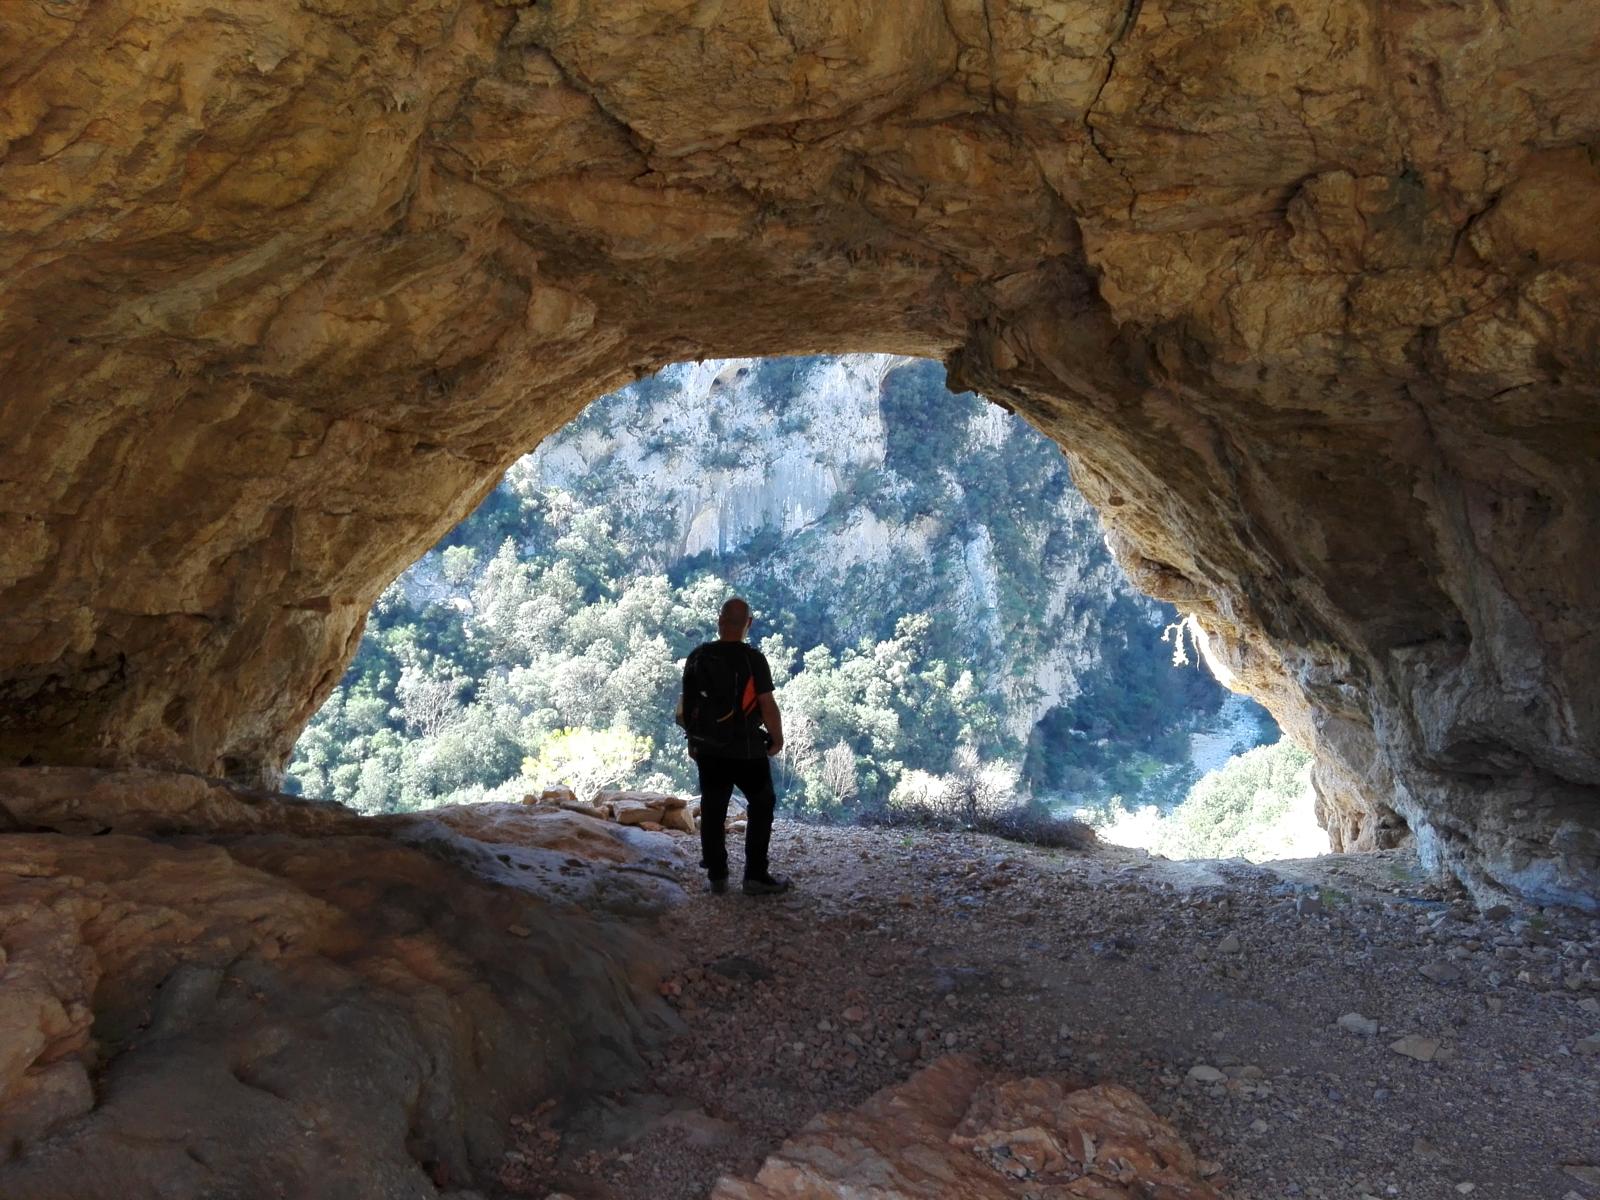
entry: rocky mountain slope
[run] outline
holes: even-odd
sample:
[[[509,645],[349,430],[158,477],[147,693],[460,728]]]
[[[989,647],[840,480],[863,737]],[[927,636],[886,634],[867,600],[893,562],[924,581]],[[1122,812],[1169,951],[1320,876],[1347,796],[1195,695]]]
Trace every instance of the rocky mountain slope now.
[[[901,614],[924,611],[934,614],[943,645],[984,672],[983,686],[1004,689],[1007,731],[1024,742],[1045,712],[1084,692],[1084,677],[1102,669],[1104,639],[1137,639],[1147,658],[1159,659],[1159,631],[1178,615],[1131,588],[1105,548],[1098,519],[1079,496],[1055,447],[1019,419],[970,395],[951,395],[938,364],[884,354],[788,360],[714,360],[669,368],[649,382],[600,399],[571,427],[548,440],[519,469],[533,487],[553,487],[614,507],[619,524],[642,523],[660,547],[653,565],[681,575],[694,561],[713,567],[732,584],[776,599],[781,610],[809,609],[804,626],[789,629],[801,650],[819,641],[839,646],[886,637]],[[1220,703],[1221,690],[1201,683],[1184,696],[1206,713]],[[1133,606],[1132,621],[1110,615],[1118,600]],[[1176,712],[1159,724],[1182,724]]]

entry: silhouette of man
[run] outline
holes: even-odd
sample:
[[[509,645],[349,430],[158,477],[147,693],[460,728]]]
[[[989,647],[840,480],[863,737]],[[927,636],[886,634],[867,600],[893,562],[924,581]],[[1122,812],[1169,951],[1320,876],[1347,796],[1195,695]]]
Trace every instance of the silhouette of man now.
[[[768,853],[775,808],[775,795],[769,760],[783,749],[782,719],[774,698],[770,668],[764,656],[745,642],[754,621],[748,602],[736,597],[725,602],[718,617],[718,640],[697,646],[684,663],[682,720],[689,739],[689,753],[698,766],[701,796],[701,834],[703,861],[714,894],[727,891],[728,869],[724,825],[732,789],[737,786],[748,803],[743,890],[748,895],[773,895],[788,890],[791,881],[769,873]]]

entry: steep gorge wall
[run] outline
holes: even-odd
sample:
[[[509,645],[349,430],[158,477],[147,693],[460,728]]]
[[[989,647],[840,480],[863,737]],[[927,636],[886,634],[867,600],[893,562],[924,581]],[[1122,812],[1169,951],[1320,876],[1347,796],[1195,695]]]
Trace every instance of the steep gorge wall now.
[[[686,559],[708,555],[738,588],[753,584],[813,606],[832,633],[823,640],[810,628],[790,641],[801,652],[826,639],[835,648],[889,636],[898,613],[926,611],[935,618],[984,687],[1005,687],[1007,731],[1024,744],[1040,716],[1082,692],[1084,678],[1102,670],[1106,610],[1120,597],[1137,603],[1149,648],[1172,612],[1143,598],[1105,553],[1099,522],[1069,484],[1054,448],[996,406],[950,396],[933,364],[891,355],[843,355],[794,360],[716,359],[670,367],[643,387],[627,388],[596,401],[578,422],[547,440],[506,477],[512,488],[551,486],[606,504],[615,527],[643,549],[653,571],[681,568]],[[1008,451],[1046,499],[1022,512],[1026,499],[999,487],[968,505],[965,487],[987,468],[1003,475]],[[917,463],[896,462],[890,444],[932,446]],[[1002,586],[1020,591],[1028,612],[1002,614]],[[1007,554],[1028,558],[1038,578],[1016,580]],[[886,389],[903,389],[923,406],[914,417],[909,400],[890,404]],[[1053,460],[1052,470],[1021,456],[1023,443]],[[938,393],[931,404],[917,389]],[[1000,463],[981,455],[1000,450]]]
[[[1317,752],[1325,813],[1342,845],[1376,845],[1402,819],[1429,853],[1473,883],[1594,906],[1600,890],[1600,640],[1593,638],[1600,373],[1600,37],[1588,0],[1467,0],[1461,5],[1087,0],[860,5],[804,0],[656,3],[322,0],[315,4],[24,0],[0,11],[0,361],[7,384],[0,475],[0,761],[180,764],[241,779],[272,779],[303,722],[340,674],[374,595],[481,497],[508,463],[598,394],[664,362],[706,355],[873,349],[949,357],[958,382],[1013,405],[1073,452],[1079,486],[1105,516],[1136,582],[1199,614],[1239,678]]]

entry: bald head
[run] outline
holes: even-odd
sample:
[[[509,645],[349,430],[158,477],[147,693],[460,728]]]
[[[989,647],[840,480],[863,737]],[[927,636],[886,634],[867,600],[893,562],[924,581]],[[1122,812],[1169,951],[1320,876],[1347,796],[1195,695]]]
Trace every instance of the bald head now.
[[[741,598],[735,597],[726,601],[720,611],[718,619],[718,637],[724,640],[742,641],[748,632],[751,621],[751,610],[747,602]]]

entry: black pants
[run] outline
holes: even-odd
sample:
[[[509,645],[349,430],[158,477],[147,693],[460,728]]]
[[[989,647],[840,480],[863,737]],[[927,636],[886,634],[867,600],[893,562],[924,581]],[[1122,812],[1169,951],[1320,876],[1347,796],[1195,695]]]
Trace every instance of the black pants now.
[[[745,848],[745,878],[764,878],[768,873],[768,854],[775,809],[775,794],[768,757],[741,759],[712,757],[702,753],[697,760],[701,794],[701,835],[703,859],[709,878],[723,879],[729,876],[724,826],[731,792],[736,786],[744,796],[748,805]]]

